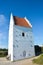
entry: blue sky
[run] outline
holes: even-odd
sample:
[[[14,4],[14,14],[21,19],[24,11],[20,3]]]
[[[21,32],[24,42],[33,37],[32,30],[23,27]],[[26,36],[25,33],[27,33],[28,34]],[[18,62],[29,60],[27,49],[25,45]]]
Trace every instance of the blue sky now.
[[[33,27],[34,43],[35,44],[42,45],[43,43],[43,0],[0,0],[0,48],[7,48],[8,46],[8,31],[10,19],[10,16],[11,12],[12,12],[14,16],[25,17],[26,15],[27,18],[31,23]]]

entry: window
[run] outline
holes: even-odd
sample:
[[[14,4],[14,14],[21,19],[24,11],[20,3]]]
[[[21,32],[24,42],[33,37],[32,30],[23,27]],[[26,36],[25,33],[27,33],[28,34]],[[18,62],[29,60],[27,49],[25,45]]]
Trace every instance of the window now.
[[[26,55],[26,51],[23,51],[23,57],[27,56]]]
[[[25,36],[23,32],[22,34],[23,38]]]

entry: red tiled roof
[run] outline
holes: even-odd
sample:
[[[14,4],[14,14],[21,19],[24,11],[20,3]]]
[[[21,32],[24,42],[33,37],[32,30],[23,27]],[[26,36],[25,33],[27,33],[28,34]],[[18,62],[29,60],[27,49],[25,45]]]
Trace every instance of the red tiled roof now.
[[[31,28],[31,27],[24,18],[20,18],[15,16],[13,16],[15,25],[22,26],[23,27],[27,27]]]

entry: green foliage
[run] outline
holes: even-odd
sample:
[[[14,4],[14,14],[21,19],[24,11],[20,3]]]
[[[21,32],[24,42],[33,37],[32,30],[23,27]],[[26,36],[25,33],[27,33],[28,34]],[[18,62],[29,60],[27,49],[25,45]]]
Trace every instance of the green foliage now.
[[[42,64],[43,65],[43,54],[41,54],[37,59],[33,59],[33,62],[38,64]]]
[[[37,45],[33,46],[35,47],[35,55],[37,56],[41,54],[42,52],[41,51],[41,47]]]
[[[8,49],[3,48],[5,49],[0,48],[0,51],[8,51]]]
[[[8,55],[8,50],[6,49],[0,49],[0,57],[4,57]]]
[[[43,54],[43,47],[41,47],[41,51]]]

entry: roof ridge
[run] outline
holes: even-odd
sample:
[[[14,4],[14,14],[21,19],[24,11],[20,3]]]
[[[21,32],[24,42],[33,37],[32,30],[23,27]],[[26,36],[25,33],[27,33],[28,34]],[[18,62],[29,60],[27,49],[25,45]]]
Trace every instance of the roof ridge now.
[[[30,26],[32,29],[32,26],[28,19],[27,20],[26,15],[24,18],[26,21]]]

